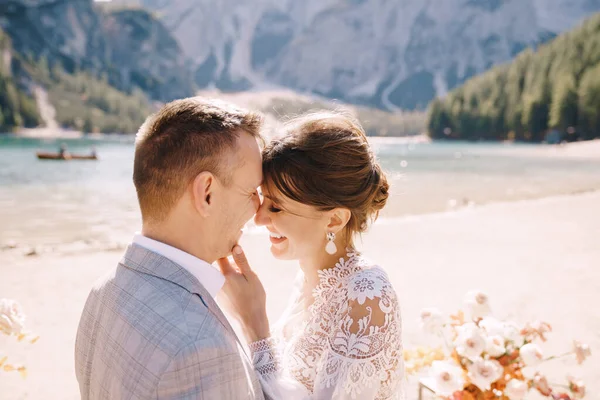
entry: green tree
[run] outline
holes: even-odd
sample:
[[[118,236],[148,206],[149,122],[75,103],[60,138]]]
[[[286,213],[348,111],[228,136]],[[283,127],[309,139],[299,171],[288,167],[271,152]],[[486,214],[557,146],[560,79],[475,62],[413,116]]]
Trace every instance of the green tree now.
[[[41,120],[35,100],[29,97],[25,93],[20,93],[19,98],[22,119],[25,127],[32,128],[38,126]]]
[[[522,124],[525,130],[525,136],[526,140],[539,141],[543,140],[545,132],[548,127],[548,104],[541,99],[530,96],[524,100],[524,104],[522,118]]]
[[[528,49],[518,55],[512,63],[496,67],[479,76],[472,78],[451,92],[442,100],[436,100],[430,109],[427,125],[432,137],[440,137],[440,123],[443,109],[454,130],[452,138],[467,139],[508,139],[542,141],[549,127],[568,131],[571,126],[583,133],[582,138],[598,137],[600,129],[598,119],[600,107],[599,89],[600,71],[600,14],[597,13],[570,32],[560,35],[552,41],[539,47],[536,51]]]
[[[436,98],[431,104],[429,109],[428,124],[427,128],[429,136],[436,139],[443,138],[447,135],[448,129],[452,130],[452,125],[450,117],[445,109],[443,102]]]
[[[84,121],[84,123],[82,129],[84,133],[90,133],[94,131],[94,126],[92,120],[90,116],[87,116]]]
[[[583,138],[590,139],[600,137],[600,62],[594,67],[588,70],[582,77],[578,92],[579,104],[578,111],[579,109],[580,124]]]
[[[578,95],[574,77],[569,74],[560,77],[558,81],[555,82],[555,88],[552,97],[552,101],[550,109],[550,118],[549,123],[550,127],[565,130],[570,127],[574,127],[577,125],[578,103]]]

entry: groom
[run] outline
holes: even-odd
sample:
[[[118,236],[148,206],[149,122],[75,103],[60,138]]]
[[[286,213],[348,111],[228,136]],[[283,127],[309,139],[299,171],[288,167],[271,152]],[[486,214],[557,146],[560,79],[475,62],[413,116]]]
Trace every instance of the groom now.
[[[259,399],[270,398],[261,388],[258,377],[235,334],[214,299],[224,283],[224,276],[210,264],[230,254],[241,235],[241,228],[256,212],[260,204],[257,189],[262,179],[262,166],[259,146],[261,119],[257,114],[238,109],[230,105],[195,97],[174,101],[147,119],[137,134],[133,178],[142,214],[142,232],[136,235],[118,265],[91,290],[83,311],[76,338],[75,365],[82,399]],[[266,338],[270,332],[264,306],[246,312],[244,324],[246,338],[252,341]],[[242,253],[233,255],[250,283],[255,276],[249,268]],[[257,282],[256,294],[264,304],[264,292]]]

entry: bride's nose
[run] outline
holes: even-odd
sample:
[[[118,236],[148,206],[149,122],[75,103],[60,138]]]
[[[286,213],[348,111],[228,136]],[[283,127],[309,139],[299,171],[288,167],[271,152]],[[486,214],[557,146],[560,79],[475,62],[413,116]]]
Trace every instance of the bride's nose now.
[[[270,219],[264,203],[258,208],[258,209],[255,215],[254,220],[255,224],[258,226],[265,226],[269,224],[270,223]]]

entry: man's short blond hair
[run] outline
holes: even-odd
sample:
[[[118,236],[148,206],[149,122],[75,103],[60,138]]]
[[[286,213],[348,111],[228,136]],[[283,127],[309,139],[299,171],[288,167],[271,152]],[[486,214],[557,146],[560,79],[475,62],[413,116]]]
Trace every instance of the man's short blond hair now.
[[[187,187],[200,172],[207,171],[213,173],[226,185],[230,183],[232,172],[225,162],[231,158],[226,156],[228,151],[234,150],[240,133],[245,132],[259,139],[262,118],[260,114],[238,108],[228,103],[199,97],[191,97],[170,102],[146,119],[136,135],[133,178],[140,206],[143,221],[163,221]]]

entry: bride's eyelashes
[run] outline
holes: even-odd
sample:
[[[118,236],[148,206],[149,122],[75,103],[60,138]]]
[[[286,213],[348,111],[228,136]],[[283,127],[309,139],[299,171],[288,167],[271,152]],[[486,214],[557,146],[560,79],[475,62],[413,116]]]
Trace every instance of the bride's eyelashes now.
[[[269,205],[269,211],[274,213],[278,213],[283,210],[273,206],[272,204],[270,207]]]

